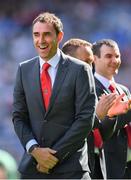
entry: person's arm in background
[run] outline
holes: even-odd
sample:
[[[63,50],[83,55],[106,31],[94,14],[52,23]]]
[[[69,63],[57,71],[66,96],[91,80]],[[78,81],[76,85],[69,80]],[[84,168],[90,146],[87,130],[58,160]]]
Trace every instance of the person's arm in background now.
[[[100,135],[102,135],[102,139],[105,140],[109,139],[112,134],[114,131],[114,129],[116,125],[116,120],[109,120],[111,119],[107,117],[108,110],[110,109],[113,104],[115,99],[116,99],[116,94],[102,94],[100,97],[98,103],[97,101],[96,109],[96,113],[94,126],[93,128],[94,130],[98,128],[100,131],[100,129],[105,130],[103,134]]]
[[[125,125],[131,122],[131,95],[129,89],[124,86],[120,85],[122,86],[120,86],[123,91],[123,93],[125,93],[126,98],[127,96],[126,100],[122,101],[121,100],[121,105],[125,106],[125,110],[124,108],[123,113],[120,113],[117,117],[117,123],[116,130],[123,128]],[[123,108],[119,107],[119,110]]]
[[[131,101],[130,100],[128,101],[122,101],[122,99],[124,95],[124,94],[120,95],[116,98],[116,99],[114,103],[110,109],[109,110],[107,114],[106,120],[104,121],[102,121],[102,126],[101,124],[100,131],[101,133],[104,138],[102,139],[106,140],[105,137],[107,136],[104,136],[107,132],[111,126],[111,122],[112,123],[112,127],[113,127],[113,123],[116,122],[114,128],[112,132],[112,134],[118,129],[123,128],[128,121],[127,121],[129,119],[126,117],[131,116],[130,111],[131,113],[130,108]],[[110,122],[109,120],[110,118]],[[127,118],[127,120],[126,119],[126,118]]]
[[[119,114],[124,112],[126,111],[127,103],[124,104],[120,103],[123,96],[124,95],[119,95],[119,96],[113,93],[105,95],[103,95],[104,91],[101,89],[97,88],[96,91],[99,98],[99,103],[98,110],[98,112],[96,107],[96,110],[97,114],[102,114],[101,117],[101,121],[99,124],[97,119],[97,126],[95,127],[99,128],[99,130],[101,134],[103,141],[105,141],[111,137],[117,128],[117,127],[120,128],[121,124],[123,127],[122,123],[124,123],[125,124],[128,122],[121,120],[123,122],[121,123],[120,121],[118,126],[118,118],[121,116],[121,117],[125,117],[125,113],[124,115],[119,115]],[[114,110],[114,111],[112,115],[110,113],[110,118],[108,112],[109,108],[110,108]],[[115,101],[117,98],[117,102],[119,103],[114,104],[113,101],[113,97]],[[118,109],[121,105],[121,108],[118,112]],[[102,93],[102,97],[101,95]],[[105,98],[106,96],[106,100]],[[106,101],[107,99],[107,103]],[[109,99],[109,103],[108,101]],[[112,108],[111,107],[112,105]],[[104,117],[106,118],[103,118]]]

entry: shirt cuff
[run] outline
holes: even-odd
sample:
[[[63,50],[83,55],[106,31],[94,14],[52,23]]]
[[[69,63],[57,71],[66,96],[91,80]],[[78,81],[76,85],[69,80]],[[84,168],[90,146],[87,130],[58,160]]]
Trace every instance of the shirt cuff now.
[[[31,139],[31,140],[27,142],[26,147],[27,152],[29,152],[29,148],[30,149],[32,145],[38,144],[36,140],[35,139]]]

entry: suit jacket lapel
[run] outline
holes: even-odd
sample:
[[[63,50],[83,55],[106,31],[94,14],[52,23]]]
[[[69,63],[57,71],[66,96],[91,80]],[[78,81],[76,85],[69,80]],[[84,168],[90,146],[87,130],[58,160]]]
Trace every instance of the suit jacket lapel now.
[[[97,87],[99,87],[99,89],[104,91],[105,94],[109,94],[111,92],[109,90],[105,88],[101,82],[96,78],[95,77],[95,82]]]
[[[55,102],[55,100],[59,92],[65,78],[67,73],[68,67],[67,69],[68,65],[68,62],[66,56],[62,55],[64,54],[62,52],[60,61],[59,63],[57,72],[53,88],[51,97],[49,107],[46,114],[47,115],[53,106],[53,105]]]
[[[126,92],[118,85],[120,84],[116,84],[117,92],[118,90],[119,94],[123,94],[124,92],[125,96],[122,98],[124,101],[128,101],[128,98]]]
[[[38,103],[38,104],[42,110],[45,115],[45,107],[43,101],[42,93],[41,89],[40,76],[40,70],[39,59],[38,57],[35,61],[35,63],[32,69],[31,77],[32,75],[31,79],[33,80],[33,85],[32,90],[33,88],[33,94],[35,98],[36,96],[36,99]]]

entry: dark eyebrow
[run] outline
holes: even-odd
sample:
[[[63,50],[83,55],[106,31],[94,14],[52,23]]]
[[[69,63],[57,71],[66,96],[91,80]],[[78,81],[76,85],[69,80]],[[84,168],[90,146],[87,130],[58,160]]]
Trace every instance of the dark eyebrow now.
[[[33,32],[33,34],[38,34],[38,32]]]

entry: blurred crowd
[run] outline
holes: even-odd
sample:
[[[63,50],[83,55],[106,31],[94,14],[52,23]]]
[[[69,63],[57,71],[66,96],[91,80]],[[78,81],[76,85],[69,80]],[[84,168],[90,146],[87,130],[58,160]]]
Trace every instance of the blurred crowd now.
[[[13,155],[19,163],[23,150],[14,132],[11,119],[12,103],[12,95],[17,66],[20,62],[30,58],[36,54],[35,50],[33,46],[31,33],[31,25],[32,21],[36,15],[43,11],[49,11],[54,13],[60,17],[64,25],[64,31],[65,35],[63,41],[61,45],[70,38],[81,38],[91,42],[92,43],[97,40],[103,38],[110,38],[115,40],[118,44],[120,48],[122,56],[122,65],[118,75],[117,74],[116,80],[125,85],[131,90],[131,83],[129,79],[130,75],[131,63],[130,59],[131,53],[130,46],[131,48],[131,32],[130,34],[131,25],[130,21],[131,17],[131,1],[129,0],[84,0],[25,0],[1,0],[0,3],[0,149],[4,149]]]

